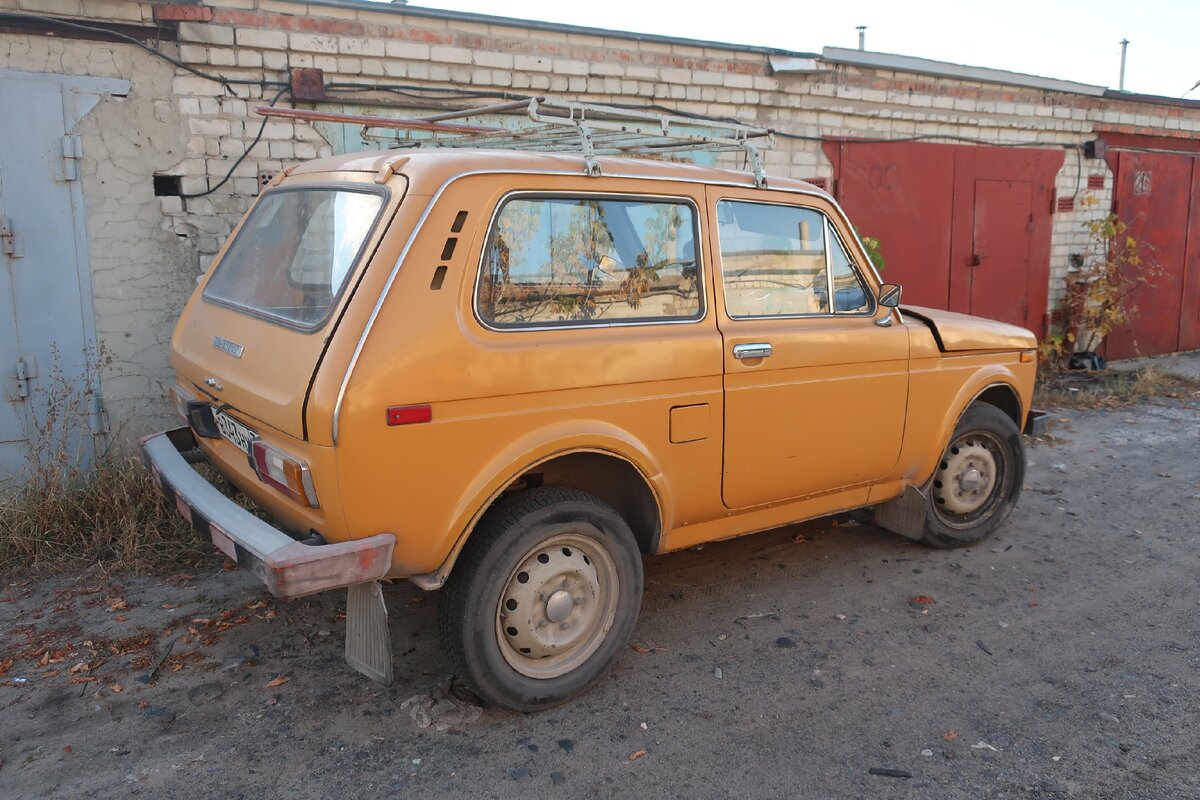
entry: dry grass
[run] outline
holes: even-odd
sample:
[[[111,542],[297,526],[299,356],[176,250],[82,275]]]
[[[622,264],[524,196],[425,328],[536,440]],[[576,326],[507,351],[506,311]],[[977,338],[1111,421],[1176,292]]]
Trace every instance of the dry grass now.
[[[108,572],[153,572],[173,570],[202,561],[215,561],[213,546],[196,535],[167,500],[139,459],[130,455],[104,459],[91,472],[69,480],[49,480],[43,475],[20,488],[10,488],[0,496],[0,572],[7,574],[41,574],[97,567]]]
[[[1152,366],[1136,370],[1120,370],[1110,369],[1094,373],[1041,371],[1035,391],[1034,406],[1039,407],[1066,408],[1088,408],[1121,407],[1152,398],[1167,398],[1179,400],[1200,399],[1200,381],[1159,370]]]

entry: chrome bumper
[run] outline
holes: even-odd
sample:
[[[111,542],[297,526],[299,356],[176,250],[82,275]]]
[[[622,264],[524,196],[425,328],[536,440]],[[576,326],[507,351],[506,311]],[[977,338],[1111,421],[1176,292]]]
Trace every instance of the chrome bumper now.
[[[184,454],[198,450],[191,428],[183,427],[143,437],[139,442],[145,462],[169,498],[173,499],[180,513],[199,535],[211,540],[215,546],[245,569],[252,571],[277,598],[295,598],[330,589],[341,588],[379,580],[390,570],[395,538],[392,534],[378,534],[365,539],[322,545],[303,544],[237,505],[195,471]]]

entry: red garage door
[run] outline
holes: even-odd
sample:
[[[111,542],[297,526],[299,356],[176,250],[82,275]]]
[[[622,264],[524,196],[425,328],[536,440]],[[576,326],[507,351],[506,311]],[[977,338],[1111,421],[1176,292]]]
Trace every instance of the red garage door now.
[[[905,142],[884,143],[831,140],[823,145],[835,168],[835,193],[863,235],[879,238],[886,262],[885,279],[905,285],[905,302],[975,314],[1018,324],[1044,335],[1048,288],[1053,184],[1063,160],[1062,151]]]
[[[1129,224],[1128,234],[1142,244],[1144,260],[1158,267],[1158,275],[1132,292],[1126,302],[1131,314],[1128,324],[1113,331],[1106,340],[1107,357],[1114,359],[1151,355],[1200,348],[1200,169],[1196,166],[1200,158],[1191,154],[1119,150],[1107,158],[1115,173],[1114,211]]]

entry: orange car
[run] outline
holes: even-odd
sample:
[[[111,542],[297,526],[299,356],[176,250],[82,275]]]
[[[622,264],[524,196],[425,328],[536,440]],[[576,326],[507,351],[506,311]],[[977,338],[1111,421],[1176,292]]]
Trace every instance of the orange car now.
[[[640,607],[643,553],[662,553],[852,509],[874,507],[876,524],[941,548],[977,542],[1001,524],[1020,495],[1024,466],[1022,442],[1035,376],[1035,337],[1021,328],[953,313],[899,306],[900,287],[882,283],[844,214],[829,195],[801,181],[773,178],[766,187],[746,173],[646,160],[550,154],[496,151],[423,151],[356,154],[304,163],[279,176],[250,209],[185,308],[172,339],[173,401],[186,426],[143,439],[145,459],[195,528],[282,598],[348,586],[347,657],[356,668],[386,683],[393,673],[380,580],[405,578],[428,590],[445,586],[440,627],[455,671],[486,702],[528,711],[563,701],[594,682],[628,641]],[[191,465],[204,459],[274,519],[270,525],[224,496]]]

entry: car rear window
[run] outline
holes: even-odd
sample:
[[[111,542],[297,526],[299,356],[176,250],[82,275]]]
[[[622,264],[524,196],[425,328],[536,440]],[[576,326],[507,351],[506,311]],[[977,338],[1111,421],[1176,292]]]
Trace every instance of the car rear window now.
[[[509,328],[695,320],[704,315],[696,249],[696,212],[689,203],[669,200],[580,197],[519,197],[508,200],[498,213],[489,238],[478,288],[477,307],[480,318],[492,326]]]
[[[359,260],[368,237],[378,221],[386,199],[386,190],[338,187],[277,188],[262,197],[221,260],[203,293],[205,299],[296,328],[313,329],[323,324]]]

